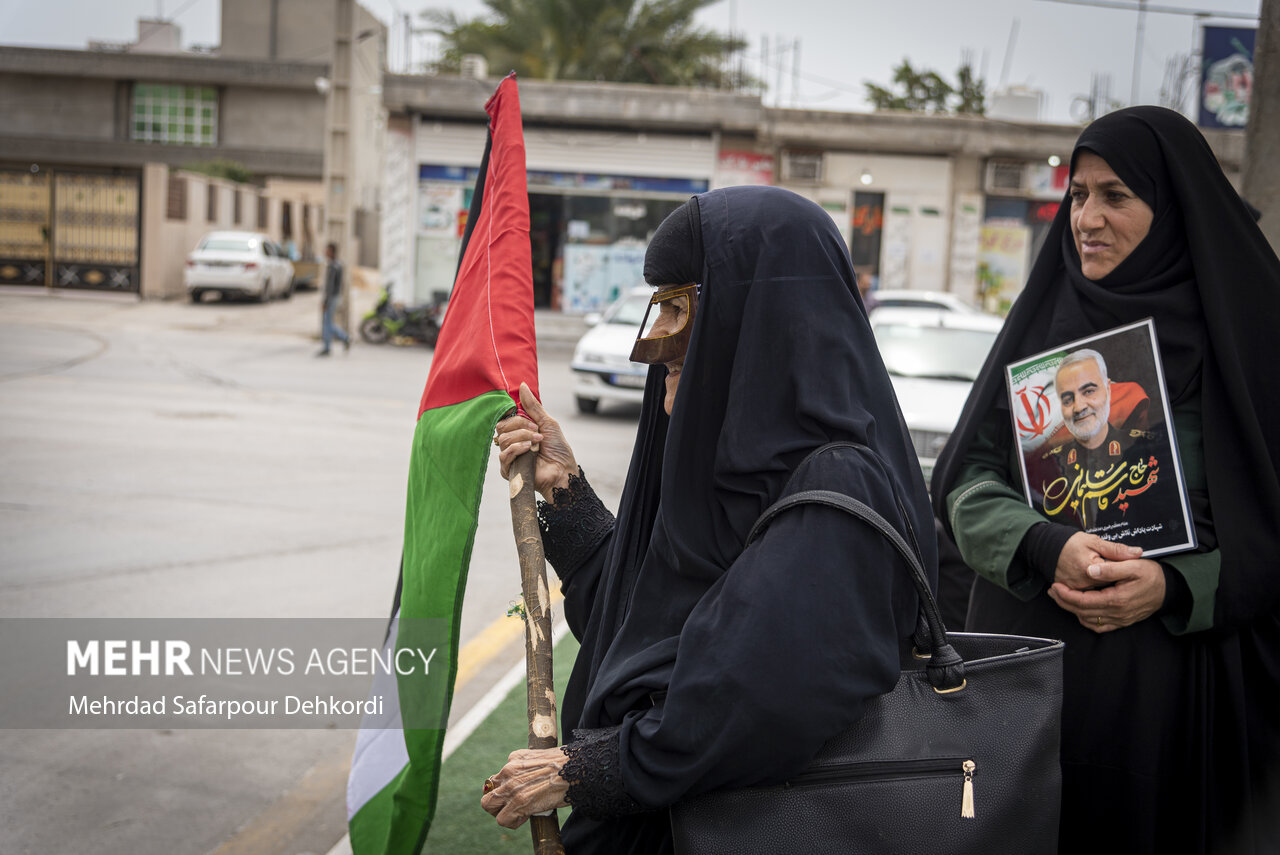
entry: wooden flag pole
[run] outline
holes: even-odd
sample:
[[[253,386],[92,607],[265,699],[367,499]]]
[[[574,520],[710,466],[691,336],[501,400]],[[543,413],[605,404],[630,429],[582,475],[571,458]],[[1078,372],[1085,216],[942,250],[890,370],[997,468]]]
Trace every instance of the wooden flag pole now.
[[[511,513],[520,567],[524,610],[527,676],[528,748],[543,749],[558,747],[557,713],[552,666],[552,634],[544,551],[536,515],[534,484],[537,448],[513,459],[509,480]],[[531,816],[530,823],[535,855],[564,855],[556,811],[551,811],[548,816]]]

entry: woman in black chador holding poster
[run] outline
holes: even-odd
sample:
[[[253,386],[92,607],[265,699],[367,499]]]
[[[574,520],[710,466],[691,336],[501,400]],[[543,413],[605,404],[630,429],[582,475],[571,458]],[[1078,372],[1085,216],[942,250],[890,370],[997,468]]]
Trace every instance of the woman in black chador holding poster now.
[[[1110,114],[1084,129],[1073,154],[1071,186],[1025,289],[1012,311],[934,474],[932,499],[970,567],[978,572],[966,628],[1062,638],[1068,642],[1064,661],[1062,853],[1259,853],[1280,851],[1280,494],[1280,454],[1275,443],[1280,416],[1280,386],[1272,376],[1280,358],[1280,263],[1199,133],[1183,116],[1157,107],[1137,107]],[[1123,547],[1053,522],[1028,507],[1019,488],[1003,369],[1007,364],[1044,349],[1153,316],[1199,549],[1148,560]]]
[[[916,596],[904,564],[881,534],[841,511],[809,504],[787,510],[745,550],[742,543],[761,512],[788,490],[827,489],[853,495],[875,508],[907,537],[915,533],[929,574],[937,573],[933,523],[923,479],[858,294],[846,247],[830,216],[816,205],[777,187],[738,187],[701,194],[662,223],[647,252],[644,278],[655,286],[657,325],[638,342],[635,357],[652,363],[632,459],[616,522],[588,487],[557,425],[527,393],[523,404],[536,424],[515,417],[498,425],[503,467],[535,439],[541,443],[537,488],[553,502],[543,506],[545,549],[565,588],[565,614],[582,645],[562,705],[564,728],[577,733],[562,750],[522,751],[492,779],[482,804],[506,826],[567,800],[574,808],[563,833],[570,855],[671,852],[668,806],[686,796],[716,788],[781,781],[807,764],[825,741],[858,719],[867,700],[895,686],[903,644],[914,629]],[[840,447],[809,455],[834,440],[867,448]]]

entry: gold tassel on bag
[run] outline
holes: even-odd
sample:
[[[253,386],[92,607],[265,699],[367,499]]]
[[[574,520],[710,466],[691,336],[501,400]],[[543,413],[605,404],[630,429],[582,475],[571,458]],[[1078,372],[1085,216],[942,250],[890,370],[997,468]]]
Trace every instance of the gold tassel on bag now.
[[[973,773],[977,765],[971,760],[966,760],[962,765],[964,776],[961,817],[967,819],[974,819]]]

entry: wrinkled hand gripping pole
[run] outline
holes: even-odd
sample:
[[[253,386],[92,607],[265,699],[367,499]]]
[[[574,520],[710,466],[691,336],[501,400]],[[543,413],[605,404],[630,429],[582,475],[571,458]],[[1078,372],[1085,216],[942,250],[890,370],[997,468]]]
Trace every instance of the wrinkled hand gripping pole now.
[[[527,677],[528,748],[533,749],[555,748],[558,744],[557,715],[553,676],[552,636],[548,589],[543,546],[536,516],[536,500],[534,485],[537,448],[516,457],[512,463],[509,480],[512,521],[520,567],[524,612]],[[535,855],[564,855],[556,811],[530,817],[530,823]]]

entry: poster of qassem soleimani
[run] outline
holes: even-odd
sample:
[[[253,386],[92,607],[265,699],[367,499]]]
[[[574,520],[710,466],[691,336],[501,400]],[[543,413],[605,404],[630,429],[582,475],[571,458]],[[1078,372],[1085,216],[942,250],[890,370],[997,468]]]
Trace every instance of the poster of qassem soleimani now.
[[[1193,549],[1196,545],[1153,320],[1147,319],[1047,350],[1006,367],[1013,429],[1019,440],[1023,491],[1030,505],[1054,522],[1070,525],[1107,539],[1143,547],[1145,557]]]

